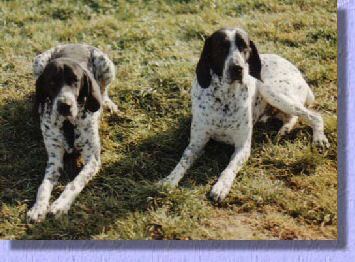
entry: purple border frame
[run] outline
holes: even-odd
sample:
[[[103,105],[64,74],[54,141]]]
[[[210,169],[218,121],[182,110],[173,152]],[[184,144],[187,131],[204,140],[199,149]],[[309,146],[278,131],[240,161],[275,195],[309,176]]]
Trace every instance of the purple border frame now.
[[[355,179],[354,175],[355,169],[355,162],[347,161],[355,157],[355,151],[351,149],[355,142],[355,122],[350,121],[350,112],[355,111],[355,74],[350,75],[350,69],[355,67],[355,1],[349,0],[339,0],[338,5],[338,101],[338,167],[339,179],[338,202],[339,236],[337,241],[88,241],[50,241],[46,240],[32,241],[0,241],[0,261],[100,261],[120,260],[129,261],[246,261],[355,261],[355,223],[349,223],[350,217],[355,214]]]

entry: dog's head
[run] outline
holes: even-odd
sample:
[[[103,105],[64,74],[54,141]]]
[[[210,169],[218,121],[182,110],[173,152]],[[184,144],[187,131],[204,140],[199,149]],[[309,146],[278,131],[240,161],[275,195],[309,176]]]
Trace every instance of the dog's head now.
[[[102,103],[100,88],[90,72],[83,68],[81,65],[70,59],[64,58],[59,58],[53,60],[47,64],[42,73],[38,78],[36,82],[36,94],[35,109],[40,113],[42,112],[45,102],[49,100],[52,104],[53,113],[56,113],[70,120],[75,119],[80,109],[88,110],[92,112],[99,110]]]
[[[199,61],[196,68],[196,74],[199,85],[203,88],[208,88],[211,82],[212,74],[216,74],[221,79],[230,84],[236,81],[243,82],[245,76],[249,74],[257,79],[261,80],[261,63],[258,51],[253,41],[250,40],[247,33],[243,30],[238,28],[232,29],[225,28],[227,29],[221,29],[215,32],[205,40],[203,50]]]

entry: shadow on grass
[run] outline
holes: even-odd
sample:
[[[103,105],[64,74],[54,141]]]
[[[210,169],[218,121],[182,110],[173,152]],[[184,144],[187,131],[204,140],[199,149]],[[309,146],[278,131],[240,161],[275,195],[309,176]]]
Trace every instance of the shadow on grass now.
[[[164,193],[154,183],[172,170],[178,161],[188,141],[190,125],[190,119],[182,118],[177,126],[165,132],[157,134],[136,145],[127,145],[124,159],[103,167],[99,175],[86,188],[78,198],[68,215],[57,221],[50,217],[43,223],[29,226],[26,231],[19,239],[89,239],[93,236],[101,233],[119,218],[123,218],[134,211],[146,211],[151,204],[149,200],[156,197],[164,197]],[[36,191],[42,179],[46,160],[46,154],[44,150],[38,124],[30,118],[29,98],[24,101],[9,102],[1,111],[2,120],[5,120],[0,137],[8,162],[2,166],[2,178],[6,184],[5,190],[2,195],[2,202],[11,205],[21,202],[27,202],[29,206],[33,203]],[[210,179],[207,173],[219,174],[227,164],[234,147],[211,141],[207,146],[205,152],[188,173],[186,178],[182,182],[182,186],[188,186],[192,184],[206,184]],[[253,147],[258,148],[268,139],[273,139],[280,125],[278,121],[256,126],[253,141]],[[103,249],[118,248],[123,246],[127,248],[150,248],[152,245],[139,241],[133,241],[134,245],[124,245],[120,242],[112,242],[108,245],[99,245],[95,248]],[[31,242],[14,242],[10,243],[13,249],[36,248]],[[64,248],[52,242],[44,248],[52,249]],[[179,244],[175,248],[189,248],[188,244]],[[69,242],[73,249],[80,242]],[[14,162],[19,164],[15,169],[11,168]],[[61,190],[57,190],[53,195],[58,195]],[[23,223],[25,223],[25,214],[22,214]],[[233,245],[226,245],[232,248],[237,248]],[[203,172],[205,168],[209,172]],[[11,170],[17,170],[14,174]],[[327,248],[333,246],[329,244]],[[65,180],[69,180],[68,176]]]
[[[152,207],[151,199],[166,197],[166,192],[153,183],[168,175],[178,162],[184,149],[188,144],[190,125],[190,118],[180,118],[176,127],[161,133],[156,134],[137,144],[126,144],[124,148],[124,157],[119,160],[104,164],[99,174],[84,190],[75,202],[68,215],[58,220],[49,215],[43,223],[31,225],[27,225],[26,232],[18,239],[89,239],[101,233],[119,218],[123,218],[136,211],[142,212]],[[32,98],[28,97],[24,100],[15,100],[11,101],[1,108],[1,118],[4,123],[1,128],[0,137],[2,145],[1,149],[3,154],[1,169],[1,180],[4,189],[1,196],[2,202],[10,206],[26,203],[28,208],[33,205],[37,189],[43,178],[47,158],[39,128],[39,123],[31,114]],[[227,166],[234,147],[212,141],[205,147],[205,152],[193,166],[181,183],[181,187],[192,187],[196,185],[205,185],[211,181],[211,174],[215,174],[216,180],[221,171]],[[280,123],[275,123],[257,126],[253,144],[257,148],[267,140],[267,134],[275,135]],[[52,201],[57,198],[65,186],[75,175],[70,168],[65,168],[66,172],[60,179],[52,194]],[[117,124],[120,120],[115,116],[108,116],[107,122],[111,125]],[[26,214],[21,213],[21,223],[26,224]]]
[[[104,232],[118,219],[123,218],[136,211],[143,212],[149,209],[159,207],[160,203],[151,199],[164,199],[167,195],[165,191],[153,183],[169,174],[177,163],[184,149],[188,143],[190,126],[190,118],[180,118],[176,127],[152,136],[137,144],[126,144],[124,148],[124,158],[103,165],[99,175],[85,188],[73,205],[68,215],[57,220],[49,215],[43,223],[31,225],[27,225],[26,232],[18,239],[89,239]],[[38,126],[38,121],[34,121],[30,114],[31,97],[23,101],[13,101],[4,106],[1,111],[2,118],[6,121],[1,133],[1,140],[4,144],[4,149],[7,162],[2,167],[5,189],[2,195],[2,201],[9,205],[15,205],[19,203],[27,203],[28,207],[32,206],[37,189],[42,180],[47,156],[44,149],[41,135]],[[212,141],[205,147],[205,152],[193,166],[181,183],[181,187],[192,187],[196,185],[205,185],[211,181],[211,174],[215,174],[216,179],[221,172],[227,165],[234,148],[228,145]],[[258,124],[255,129],[253,140],[253,150],[258,150],[269,138],[273,139],[281,125],[280,121],[276,121],[263,124]],[[66,168],[65,176],[61,178],[52,195],[52,200],[58,197],[66,183],[73,179],[73,174]],[[111,126],[121,121],[115,116],[109,116],[107,121]],[[22,213],[22,223],[26,224],[25,213]]]
[[[180,118],[176,127],[162,133],[157,134],[135,145],[129,144],[125,146],[124,158],[108,164],[104,164],[100,172],[79,196],[70,210],[68,215],[57,220],[48,215],[45,221],[39,224],[28,225],[25,233],[18,239],[89,239],[103,232],[118,219],[123,218],[137,211],[144,212],[151,208],[157,208],[169,201],[166,190],[154,184],[156,182],[170,173],[177,163],[184,149],[188,142],[190,125],[190,118]],[[214,142],[210,142],[206,148],[205,153],[188,173],[181,183],[181,187],[189,187],[193,184],[204,185],[211,179],[208,174],[216,174],[216,178],[227,164],[233,151],[233,147]],[[41,150],[37,160],[38,164],[29,183],[24,184],[15,177],[11,177],[7,183],[10,187],[9,191],[21,192],[26,187],[26,194],[18,195],[12,194],[10,202],[5,199],[4,203],[13,205],[23,201],[27,202],[29,207],[33,204],[37,188],[41,182],[44,172],[46,157],[41,138],[36,137],[36,144]],[[61,179],[52,194],[52,201],[58,197],[66,183],[73,179],[72,174],[68,173],[65,177]],[[23,154],[23,162],[29,165],[33,163],[31,155]],[[25,214],[22,214],[22,222],[26,224]],[[30,134],[24,142],[31,140]],[[15,128],[22,129],[20,125]],[[108,122],[114,122],[108,118]]]
[[[32,97],[28,97],[23,100],[15,100],[7,101],[6,105],[0,107],[0,119],[1,123],[0,134],[0,152],[1,150],[0,167],[1,197],[2,202],[10,205],[14,205],[18,202],[23,203],[28,201],[32,194],[32,188],[34,184],[38,184],[41,178],[39,177],[38,170],[44,170],[46,155],[44,148],[40,131],[32,114]]]
[[[101,233],[116,220],[136,211],[146,211],[151,204],[150,199],[160,196],[165,196],[160,187],[153,184],[170,171],[176,163],[188,140],[189,128],[189,119],[181,119],[177,128],[152,137],[136,145],[127,144],[124,150],[125,157],[117,162],[112,162],[103,166],[99,174],[84,190],[75,202],[68,215],[58,220],[50,216],[41,224],[26,225],[26,212],[20,213],[20,223],[25,225],[25,233],[21,235],[18,231],[14,233],[18,239],[89,239],[96,235]],[[12,208],[27,203],[27,209],[33,205],[38,187],[43,178],[47,157],[39,127],[39,121],[32,116],[32,97],[28,97],[23,100],[13,99],[0,108],[1,123],[0,136],[1,164],[0,168],[1,202]],[[57,198],[65,186],[74,176],[72,168],[65,168],[65,173],[60,179],[52,194],[52,201]],[[109,117],[108,122],[113,124],[114,120]],[[68,167],[68,161],[64,165]],[[180,142],[184,141],[185,145]]]
[[[181,125],[176,129],[152,137],[137,145],[127,145],[124,159],[103,166],[99,174],[84,190],[75,202],[68,215],[58,220],[50,216],[41,224],[28,225],[25,233],[17,239],[90,239],[93,235],[100,234],[116,220],[136,211],[145,211],[151,204],[149,200],[164,193],[153,183],[161,178],[160,174],[169,172],[175,163],[172,159],[178,159],[178,155],[183,151],[180,140],[187,141],[189,120],[182,120]],[[32,206],[35,200],[36,192],[43,178],[47,158],[39,128],[39,123],[32,118],[31,112],[32,98],[28,97],[24,100],[15,100],[11,101],[1,108],[0,112],[2,127],[0,131],[1,153],[0,181],[2,185],[1,196],[1,203],[11,206],[27,203],[28,208]],[[66,183],[73,179],[72,170],[66,168],[66,172],[60,179],[52,194],[52,201],[59,195]],[[26,215],[24,212],[21,216],[21,223],[26,224]]]

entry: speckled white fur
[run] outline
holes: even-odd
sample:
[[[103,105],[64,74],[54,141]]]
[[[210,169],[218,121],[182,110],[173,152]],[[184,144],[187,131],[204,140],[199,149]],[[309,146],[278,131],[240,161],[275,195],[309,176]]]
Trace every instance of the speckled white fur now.
[[[246,70],[248,65],[232,40],[236,30],[225,30],[231,42],[230,52],[225,61],[224,72],[221,79],[212,72],[212,80],[209,88],[201,88],[196,79],[193,81],[191,94],[192,98],[192,114],[191,135],[189,144],[185,150],[180,161],[170,175],[163,179],[161,183],[176,186],[199,155],[206,144],[211,138],[223,142],[234,145],[235,150],[228,165],[219,177],[210,194],[213,200],[220,202],[228,195],[236,175],[250,155],[251,147],[251,141],[253,126],[261,117],[265,116],[267,106],[271,105],[279,110],[279,117],[285,122],[280,131],[280,135],[290,131],[296,123],[299,116],[313,127],[313,142],[325,146],[330,146],[323,132],[323,120],[319,114],[309,110],[304,106],[311,104],[314,99],[312,92],[297,68],[284,58],[273,54],[260,55],[262,64],[261,75],[263,82],[258,81],[248,74],[249,70],[244,71],[242,83],[235,81],[231,85],[226,72],[228,64],[231,58]]]
[[[275,54],[261,54],[262,68],[261,75],[264,83],[258,81],[257,90],[264,102],[283,112],[277,116],[284,121],[284,126],[280,129],[279,134],[282,135],[291,131],[299,118],[312,127],[313,131],[313,144],[323,147],[329,147],[329,143],[324,134],[324,125],[323,120],[320,114],[306,108],[306,106],[310,106],[314,101],[315,99],[312,91],[300,72],[291,62]]]

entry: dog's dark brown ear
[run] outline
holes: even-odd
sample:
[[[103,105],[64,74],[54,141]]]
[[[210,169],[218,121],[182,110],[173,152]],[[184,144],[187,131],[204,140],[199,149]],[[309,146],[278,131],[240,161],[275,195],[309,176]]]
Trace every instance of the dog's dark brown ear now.
[[[250,40],[250,47],[251,49],[248,60],[247,61],[249,65],[249,74],[255,78],[261,81],[262,81],[261,76],[261,62],[259,54],[257,49],[253,41]]]
[[[211,82],[211,78],[210,51],[210,37],[205,40],[205,41],[203,49],[199,60],[196,69],[196,73],[198,82],[202,89],[203,88],[208,88]]]
[[[46,91],[46,86],[45,86],[43,73],[37,78],[36,82],[35,87],[36,85],[35,97],[33,111],[34,115],[37,115],[42,113],[44,108],[44,104],[48,96],[48,94]]]
[[[91,112],[95,112],[100,109],[102,103],[102,99],[100,89],[96,81],[86,72],[85,71],[81,80],[81,90],[79,96],[79,100],[85,100],[85,108]]]

